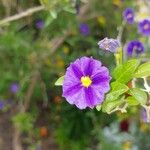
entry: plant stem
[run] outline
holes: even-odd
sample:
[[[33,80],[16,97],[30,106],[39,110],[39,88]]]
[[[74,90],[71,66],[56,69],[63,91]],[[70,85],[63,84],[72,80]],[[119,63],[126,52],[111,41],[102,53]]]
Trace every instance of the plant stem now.
[[[43,10],[45,7],[43,6],[39,6],[37,7],[31,8],[25,11],[20,13],[13,16],[8,17],[2,20],[0,20],[0,26],[3,25],[4,25],[12,21],[14,21],[22,18],[30,15],[36,12]]]
[[[123,63],[123,48],[121,42],[122,44],[122,37],[124,29],[126,23],[123,21],[122,22],[122,23],[120,27],[118,27],[118,34],[117,38],[120,43],[120,47],[115,55],[116,60],[116,64],[118,65]]]
[[[147,82],[146,77],[143,77],[144,82],[144,86],[147,92],[150,94],[150,87]]]

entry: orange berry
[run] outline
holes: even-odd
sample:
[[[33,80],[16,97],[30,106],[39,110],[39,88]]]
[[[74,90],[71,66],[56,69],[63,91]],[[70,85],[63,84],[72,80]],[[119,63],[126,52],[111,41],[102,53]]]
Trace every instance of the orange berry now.
[[[134,87],[132,86],[132,82],[130,82],[132,81],[128,82],[128,84],[127,84],[129,88],[130,88]]]
[[[43,137],[47,137],[48,135],[48,131],[47,127],[44,126],[40,128],[40,136]]]
[[[57,104],[61,104],[62,100],[60,96],[57,96],[54,98],[54,102]]]

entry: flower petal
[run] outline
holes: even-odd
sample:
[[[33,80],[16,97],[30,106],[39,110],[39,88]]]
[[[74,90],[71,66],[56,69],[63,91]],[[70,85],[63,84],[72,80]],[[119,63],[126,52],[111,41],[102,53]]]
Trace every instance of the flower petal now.
[[[86,63],[84,61],[85,69],[84,67],[84,72],[85,76],[91,76],[93,71],[94,62],[92,58],[88,59],[87,58]]]
[[[104,95],[103,91],[100,91],[100,89],[96,89],[92,87],[87,87],[89,88],[84,88],[85,95],[85,99],[86,101],[87,107],[93,108],[93,107],[102,103],[104,99]]]
[[[81,83],[76,84],[71,86],[69,85],[64,85],[65,87],[65,92],[64,90],[63,96],[73,96],[74,95],[81,90],[82,86],[81,87]]]
[[[94,95],[93,91],[91,87],[87,87],[89,88],[84,88],[85,96],[86,101],[87,105],[87,106],[92,107],[94,106]]]
[[[72,64],[71,66],[75,76],[79,79],[83,76],[83,74],[80,69],[76,64]]]
[[[97,85],[98,85],[104,82],[108,82],[111,78],[108,76],[103,76],[102,74],[98,74],[94,76],[92,80],[92,84]]]

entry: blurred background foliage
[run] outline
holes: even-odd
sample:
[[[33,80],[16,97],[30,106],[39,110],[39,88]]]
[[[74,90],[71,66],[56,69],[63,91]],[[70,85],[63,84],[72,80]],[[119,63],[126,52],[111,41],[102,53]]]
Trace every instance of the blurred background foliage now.
[[[32,150],[39,148],[44,150],[57,149],[63,150],[68,149],[74,150],[87,149],[117,150],[142,149],[146,150],[150,149],[149,138],[150,128],[148,124],[141,123],[139,108],[133,110],[129,110],[128,114],[119,115],[119,113],[110,115],[104,114],[95,110],[88,109],[83,111],[79,110],[74,106],[70,106],[61,96],[61,88],[53,86],[58,77],[65,74],[65,70],[69,63],[77,58],[85,55],[94,57],[101,60],[105,66],[112,70],[115,64],[114,57],[111,53],[103,51],[98,48],[97,42],[105,37],[109,37],[116,38],[118,34],[117,28],[122,24],[122,12],[127,7],[132,7],[138,14],[140,6],[138,0],[80,0],[25,0],[0,0],[0,25],[2,19],[6,18],[13,15],[18,14],[30,8],[38,7],[41,5],[45,6],[42,10],[20,19],[16,21],[9,22],[0,26],[0,100],[5,104],[1,111],[1,115],[10,111],[12,115],[8,116],[12,123],[17,126],[21,133],[21,141],[26,149]],[[145,43],[146,53],[140,57],[147,59],[150,55],[149,49],[150,47],[150,39],[141,37],[137,31],[137,24],[132,25],[126,25],[123,34],[122,41],[124,46],[129,41],[135,39],[139,39]],[[49,146],[44,143],[46,148],[43,148],[43,141],[50,137],[53,138],[54,143],[58,146]],[[80,28],[81,24],[85,23],[88,27],[88,32],[86,36]],[[17,92],[12,92],[11,88],[12,84],[16,84],[18,88]]]

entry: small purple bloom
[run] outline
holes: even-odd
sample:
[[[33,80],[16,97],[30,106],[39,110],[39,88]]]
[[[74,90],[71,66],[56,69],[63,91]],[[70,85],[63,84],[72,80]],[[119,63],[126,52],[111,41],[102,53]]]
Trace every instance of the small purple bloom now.
[[[36,19],[35,25],[37,29],[42,29],[44,26],[44,21],[42,19],[38,19],[37,21]]]
[[[18,92],[19,88],[19,84],[17,83],[12,83],[10,86],[10,91],[15,94],[16,93]]]
[[[89,26],[87,24],[83,23],[81,24],[80,25],[79,29],[81,34],[85,36],[87,36],[89,33]]]
[[[134,10],[131,8],[126,8],[123,13],[124,20],[130,24],[133,24],[134,22]]]
[[[145,123],[149,122],[148,121],[146,110],[143,108],[141,111],[141,120]]]
[[[0,110],[2,110],[4,108],[5,104],[3,100],[0,100]]]
[[[138,24],[138,29],[141,34],[145,36],[150,36],[150,20],[146,19],[142,21]]]
[[[108,39],[107,37],[102,40],[98,42],[99,48],[109,51],[115,53],[118,47],[119,49],[120,45],[120,42],[116,39]]]
[[[144,46],[143,45],[140,41],[136,40],[132,40],[134,41],[130,41],[127,46],[127,55],[132,56],[134,54],[138,55],[142,53],[144,53]]]
[[[111,79],[110,74],[109,76],[109,71],[106,67],[102,66],[101,62],[92,58],[87,57],[83,57],[81,58],[76,60],[72,63],[70,65],[67,69],[63,85],[63,95],[70,104],[75,105],[80,109],[84,109],[87,107],[92,108],[97,105],[102,103],[104,101],[105,93],[107,93],[109,91],[110,87],[109,83]]]
[[[37,146],[36,150],[42,150],[41,146]]]

